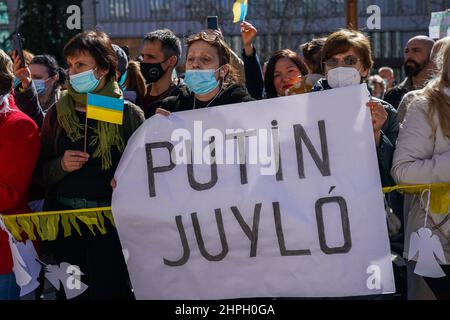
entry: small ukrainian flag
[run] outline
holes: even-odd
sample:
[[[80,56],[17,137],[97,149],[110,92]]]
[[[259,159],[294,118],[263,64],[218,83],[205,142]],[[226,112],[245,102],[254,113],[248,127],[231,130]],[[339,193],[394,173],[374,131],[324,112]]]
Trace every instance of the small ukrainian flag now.
[[[123,99],[116,98],[98,95],[92,94],[89,93],[87,99],[87,118],[122,125],[123,121],[124,101]]]
[[[234,18],[233,23],[239,22],[240,21],[244,21],[247,15],[248,11],[248,0],[236,0],[233,6],[233,10]]]

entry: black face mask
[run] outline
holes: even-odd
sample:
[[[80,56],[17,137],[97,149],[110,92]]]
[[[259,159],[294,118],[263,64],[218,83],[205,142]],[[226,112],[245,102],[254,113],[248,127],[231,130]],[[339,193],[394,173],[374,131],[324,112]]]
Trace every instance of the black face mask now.
[[[145,63],[141,62],[140,64],[140,68],[143,75],[145,79],[147,84],[150,84],[159,80],[164,75],[166,71],[162,68],[161,64],[165,62],[164,60],[163,62],[159,63]]]

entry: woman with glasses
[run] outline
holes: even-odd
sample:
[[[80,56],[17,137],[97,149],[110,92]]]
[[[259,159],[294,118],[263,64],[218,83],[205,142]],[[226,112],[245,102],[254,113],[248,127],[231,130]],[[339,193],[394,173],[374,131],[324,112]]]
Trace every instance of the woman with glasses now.
[[[327,90],[365,83],[368,79],[373,62],[371,54],[371,47],[369,39],[361,32],[343,29],[332,34],[328,37],[322,50],[322,60],[324,64],[325,78],[318,81],[312,91]],[[382,186],[391,186],[395,184],[390,172],[392,167],[392,160],[399,129],[399,124],[396,111],[389,103],[372,96],[366,106],[371,110],[372,126],[376,148],[379,172]],[[402,210],[403,204],[402,197],[396,193],[391,193],[385,196],[385,201],[390,208],[386,208],[389,225],[392,221],[398,221],[397,216],[402,217]],[[392,250],[399,254],[402,252],[403,242],[401,234],[393,234],[390,239]],[[401,282],[404,278],[403,271],[394,265],[394,270],[397,290],[403,293],[405,284]],[[395,217],[390,209],[394,209]],[[402,233],[401,228],[398,232]]]
[[[217,34],[211,31],[203,31],[190,37],[187,41],[185,83],[188,88],[183,88],[178,96],[167,98],[161,102],[161,106],[156,112],[164,115],[170,114],[165,110],[178,111],[190,110],[224,105],[245,102],[254,100],[248,93],[245,87],[239,85],[237,79],[235,71],[230,64],[230,48]]]
[[[332,34],[327,38],[322,51],[322,59],[324,63],[325,78],[319,80],[314,87],[312,91],[320,91],[360,84],[366,81],[369,75],[373,62],[371,55],[371,48],[369,39],[364,35],[357,31],[343,29]],[[376,145],[380,175],[383,186],[393,185],[394,182],[390,174],[392,163],[393,154],[398,133],[399,125],[395,109],[385,101],[373,97],[367,104],[371,111],[374,137]]]

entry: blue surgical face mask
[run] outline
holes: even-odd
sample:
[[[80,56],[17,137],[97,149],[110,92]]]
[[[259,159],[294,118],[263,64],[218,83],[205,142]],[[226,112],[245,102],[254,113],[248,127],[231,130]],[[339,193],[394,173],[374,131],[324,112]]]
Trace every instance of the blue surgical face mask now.
[[[203,95],[208,93],[212,91],[217,88],[219,84],[215,77],[215,72],[221,68],[216,70],[212,69],[202,70],[186,70],[185,77],[185,82],[189,89],[193,92],[198,95]]]
[[[122,91],[125,91],[126,89],[124,85],[127,75],[127,69],[122,75],[118,83]]]
[[[92,70],[91,68],[90,70],[73,75],[70,76],[70,84],[76,92],[81,93],[89,93],[93,91],[98,85],[100,81],[100,80],[95,77],[93,68]]]
[[[22,82],[18,79],[20,78],[17,78],[15,75],[14,80],[14,84],[13,82],[14,89]]]
[[[37,79],[33,79],[33,81],[35,85],[38,95],[42,95],[45,94],[47,88],[46,87],[46,83],[48,80],[49,79],[45,80]]]

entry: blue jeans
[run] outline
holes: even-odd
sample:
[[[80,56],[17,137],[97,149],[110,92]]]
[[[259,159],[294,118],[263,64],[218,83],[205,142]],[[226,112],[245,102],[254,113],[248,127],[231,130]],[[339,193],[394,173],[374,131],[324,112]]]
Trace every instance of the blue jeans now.
[[[0,275],[0,300],[19,300],[20,296],[20,287],[17,285],[16,280],[14,273],[9,273],[11,274]]]

